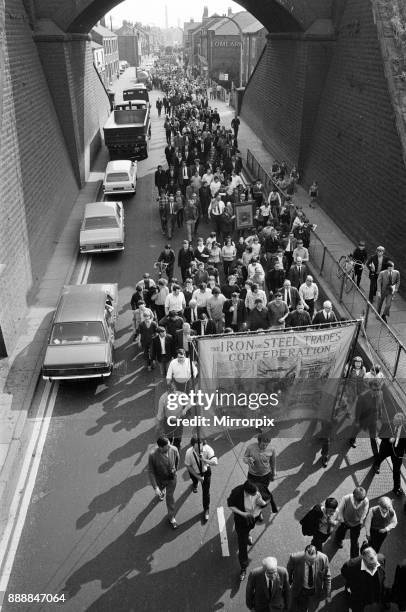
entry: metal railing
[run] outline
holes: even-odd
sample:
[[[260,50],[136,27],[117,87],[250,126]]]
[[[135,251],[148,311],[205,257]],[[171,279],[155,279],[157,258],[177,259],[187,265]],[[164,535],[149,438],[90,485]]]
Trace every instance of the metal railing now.
[[[350,319],[364,318],[363,330],[366,340],[377,355],[400,392],[406,397],[406,347],[402,342],[383,320],[365,295],[348,274],[341,269],[337,260],[323,241],[313,229],[309,249],[310,262],[315,273],[324,279],[333,294],[336,301],[344,310]],[[250,150],[247,150],[247,167],[253,176],[260,178],[267,194],[272,187],[277,187],[270,175],[261,165]],[[285,197],[285,193],[279,189],[280,194]]]

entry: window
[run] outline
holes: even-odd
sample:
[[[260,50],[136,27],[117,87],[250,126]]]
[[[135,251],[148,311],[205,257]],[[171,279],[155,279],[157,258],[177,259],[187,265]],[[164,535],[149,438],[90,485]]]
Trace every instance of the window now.
[[[84,229],[87,230],[107,229],[114,228],[118,228],[118,223],[116,217],[112,216],[102,216],[98,217],[90,217],[85,219],[85,224]]]
[[[109,173],[106,178],[106,182],[127,182],[129,181],[129,177],[127,173],[123,172],[116,172],[114,173]]]
[[[70,322],[66,323],[60,323],[54,324],[52,331],[51,340],[51,345],[81,344],[96,343],[106,342],[105,332],[101,322]]]

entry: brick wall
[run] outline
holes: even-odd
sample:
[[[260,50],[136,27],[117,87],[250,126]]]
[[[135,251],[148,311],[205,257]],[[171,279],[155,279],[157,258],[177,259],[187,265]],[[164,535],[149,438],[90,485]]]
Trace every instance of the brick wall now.
[[[93,67],[90,43],[82,41],[80,51],[71,49],[68,53],[62,44],[53,45],[53,52],[47,55],[54,72],[49,69],[48,76],[55,86],[51,96],[30,25],[21,0],[7,0],[5,18],[4,70],[2,76],[0,92],[2,109],[0,161],[0,266],[4,264],[0,279],[1,296],[0,307],[0,321],[9,354],[15,344],[21,322],[36,285],[41,278],[78,193],[78,186],[65,139],[69,133],[67,129],[63,134],[53,101],[64,111],[59,116],[71,117],[74,110],[78,140],[73,145],[85,161],[83,165],[85,176],[90,164],[90,151],[96,151],[95,140],[100,139],[100,129],[108,115],[108,99]]]
[[[305,78],[305,58],[303,42],[299,40],[269,38],[266,48],[245,92],[241,115],[261,138],[265,146],[279,159],[284,159],[290,164],[297,164],[299,156],[299,148],[302,118],[303,93]]]
[[[242,116],[261,137],[265,145],[276,158],[285,158],[290,164],[298,163],[306,186],[315,178],[319,183],[323,207],[334,220],[354,241],[364,238],[371,251],[379,242],[384,244],[398,267],[406,270],[406,252],[398,230],[406,224],[406,175],[401,142],[396,129],[394,111],[384,72],[382,55],[376,27],[373,18],[370,0],[343,0],[336,3],[336,41],[286,40],[271,37],[247,88],[244,98]]]
[[[71,161],[78,183],[81,184],[85,181],[92,162],[91,154],[96,153],[101,144],[101,130],[106,121],[110,111],[108,96],[93,64],[93,58],[90,41],[87,36],[56,38],[51,34],[40,33],[36,38],[38,49],[50,90],[67,145]]]
[[[328,213],[353,240],[366,239],[370,250],[382,242],[399,267],[406,270],[406,254],[403,237],[400,233],[406,222],[405,202],[406,198],[406,175],[401,145],[395,126],[395,118],[386,80],[384,75],[382,56],[369,0],[347,0],[340,21],[337,25],[338,35],[335,51],[320,102],[318,117],[305,165],[305,180],[310,183],[315,177],[319,182],[323,206]]]
[[[8,351],[13,348],[21,320],[25,312],[29,289],[40,279],[61,229],[77,192],[77,188],[63,138],[47,87],[24,8],[20,0],[8,0],[6,10],[5,21],[6,35],[4,79],[2,93],[3,115],[1,138],[0,183],[0,263],[6,264],[2,277],[2,326]]]

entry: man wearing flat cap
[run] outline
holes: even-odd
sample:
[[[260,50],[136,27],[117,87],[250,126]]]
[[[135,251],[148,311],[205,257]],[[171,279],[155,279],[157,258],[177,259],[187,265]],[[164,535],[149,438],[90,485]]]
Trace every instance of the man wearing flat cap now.
[[[277,559],[273,557],[267,557],[262,560],[262,567],[255,568],[249,574],[246,591],[246,604],[249,610],[256,612],[284,612],[288,610],[290,605],[290,588],[288,578],[288,573],[285,568],[277,566]]]

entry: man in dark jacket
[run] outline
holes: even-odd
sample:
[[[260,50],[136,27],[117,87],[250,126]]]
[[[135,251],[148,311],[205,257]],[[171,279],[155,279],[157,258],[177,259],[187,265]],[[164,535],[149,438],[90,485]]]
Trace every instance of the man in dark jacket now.
[[[397,496],[403,495],[403,491],[401,487],[401,469],[406,448],[405,427],[405,416],[400,412],[393,417],[393,424],[385,423],[380,432],[381,441],[378,454],[375,457],[373,468],[375,473],[379,474],[381,463],[390,456],[393,468],[393,482],[394,486],[393,491]]]
[[[175,260],[175,254],[170,245],[168,243],[164,248],[164,249],[160,254],[157,261],[167,264],[166,273],[169,280],[173,277],[173,272]]]
[[[391,601],[398,605],[399,611],[404,612],[406,609],[406,590],[405,586],[406,582],[406,558],[401,563],[397,565],[395,573],[395,577],[391,592]]]
[[[267,330],[269,328],[270,322],[268,309],[264,306],[261,298],[257,298],[255,301],[255,305],[254,309],[250,313],[248,319],[248,327],[251,331],[255,331],[259,329]]]
[[[147,367],[150,372],[152,365],[151,351],[153,338],[156,335],[158,326],[152,319],[152,315],[146,314],[143,321],[142,320],[137,329],[136,334],[139,340],[139,344],[143,350],[144,359],[147,361]]]
[[[248,555],[247,551],[248,545],[253,543],[250,532],[260,519],[261,510],[266,504],[260,494],[256,485],[246,480],[245,483],[234,488],[227,500],[228,507],[233,511],[234,517],[235,530],[238,538],[239,560],[241,569],[240,576],[241,581],[245,579],[246,575],[246,569],[248,565]]]
[[[247,583],[246,594],[246,604],[249,609],[255,612],[284,612],[288,610],[290,605],[290,589],[287,570],[285,568],[277,566],[277,559],[273,557],[265,557],[262,562],[262,567],[255,568],[249,575]]]
[[[178,255],[178,265],[181,271],[182,281],[183,283],[190,275],[190,269],[191,263],[194,259],[194,252],[192,247],[187,240],[183,240],[183,247],[179,250]]]
[[[157,330],[158,334],[152,339],[151,354],[152,361],[157,361],[160,367],[161,375],[166,376],[168,365],[174,355],[173,337],[166,333],[165,327],[159,326]]]
[[[155,173],[155,185],[158,189],[159,195],[161,195],[162,189],[166,188],[167,182],[167,175],[165,171],[163,170],[162,165],[158,165],[157,171]]]
[[[352,612],[363,612],[366,606],[372,604],[383,604],[385,596],[385,571],[384,569],[385,559],[382,554],[377,554],[372,547],[366,547],[360,556],[349,560],[342,566],[341,573],[346,582],[346,587],[349,592],[350,604]]]
[[[237,332],[242,330],[244,325],[246,321],[246,309],[243,300],[239,299],[239,293],[234,291],[231,295],[231,299],[226,300],[223,306],[223,312],[225,316],[225,327],[230,327],[233,331]]]
[[[302,261],[302,257],[297,257],[295,264],[291,266],[289,270],[288,277],[291,282],[292,286],[298,289],[305,281],[308,274],[308,269],[306,265]]]
[[[299,302],[297,305],[296,310],[290,313],[286,321],[286,327],[293,327],[291,328],[300,327],[306,327],[311,325],[311,320],[310,316],[308,312],[304,310],[304,306],[302,302]]]
[[[352,254],[353,259],[357,262],[354,266],[354,274],[358,288],[360,285],[361,279],[364,265],[368,259],[368,255],[367,251],[365,247],[365,241],[360,241],[358,245],[355,249]]]
[[[199,197],[202,215],[207,221],[208,215],[208,210],[211,200],[211,194],[210,187],[205,179],[202,185],[199,190]]]
[[[323,304],[323,309],[317,312],[314,317],[312,321],[313,325],[318,325],[320,329],[328,327],[337,323],[337,319],[335,314],[332,309],[332,305],[330,301],[326,300]]]
[[[373,255],[367,260],[366,265],[369,270],[370,285],[369,296],[368,300],[372,303],[377,291],[377,280],[380,272],[384,270],[388,267],[389,258],[384,254],[386,249],[382,246],[378,246],[374,255]]]
[[[167,316],[163,317],[159,322],[159,326],[164,327],[169,335],[175,338],[177,330],[182,329],[184,321],[182,317],[177,315],[176,311],[170,311]]]
[[[191,327],[194,332],[198,335],[212,335],[216,334],[217,330],[216,331],[216,326],[213,320],[209,319],[208,315],[204,311],[199,313],[198,319],[191,323]]]
[[[316,610],[316,609],[324,597],[329,604],[331,600],[331,574],[328,559],[326,555],[316,550],[314,546],[310,544],[305,547],[305,551],[291,554],[287,566],[292,597],[292,609],[296,612],[308,612]]]
[[[300,521],[303,535],[311,535],[313,538],[311,542],[316,548],[318,551],[322,552],[323,543],[328,539],[333,529],[338,523],[338,515],[337,511],[338,505],[338,501],[333,497],[328,497],[324,503],[315,505]]]
[[[379,379],[372,379],[369,384],[370,389],[362,393],[357,398],[355,409],[355,421],[353,427],[352,435],[349,441],[350,446],[356,448],[356,438],[360,430],[368,431],[370,438],[371,446],[374,457],[378,456],[378,449],[376,439],[378,432],[378,424],[382,418],[383,404],[381,386]]]

